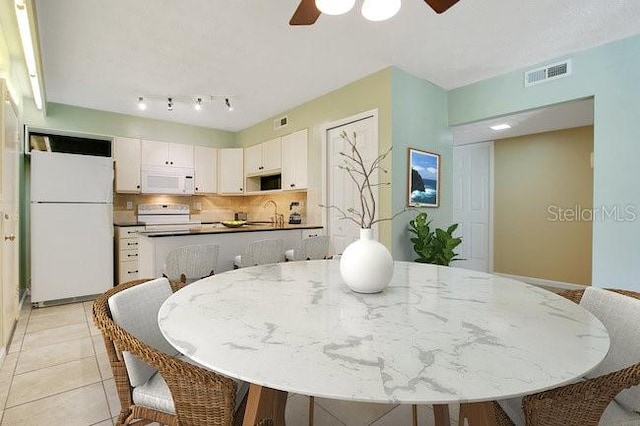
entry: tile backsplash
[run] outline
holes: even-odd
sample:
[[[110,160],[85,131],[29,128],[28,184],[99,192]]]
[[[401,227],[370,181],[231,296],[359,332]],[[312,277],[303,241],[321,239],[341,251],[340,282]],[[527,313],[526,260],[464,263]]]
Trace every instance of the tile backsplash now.
[[[302,217],[303,223],[308,223],[307,218],[307,192],[278,192],[273,193],[242,196],[202,195],[184,196],[162,195],[118,194],[114,194],[114,221],[119,222],[136,221],[137,208],[138,204],[159,203],[168,203],[189,204],[192,219],[204,221],[212,221],[233,220],[235,212],[246,212],[248,221],[259,221],[270,220],[274,212],[273,205],[263,207],[268,200],[273,200],[277,205],[279,213],[284,215],[286,224],[290,210],[290,204],[296,201],[300,203],[299,211]]]

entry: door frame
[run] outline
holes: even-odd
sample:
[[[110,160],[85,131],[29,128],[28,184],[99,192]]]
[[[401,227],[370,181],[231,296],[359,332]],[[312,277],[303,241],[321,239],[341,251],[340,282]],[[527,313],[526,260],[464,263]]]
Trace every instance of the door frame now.
[[[374,135],[377,142],[377,154],[380,150],[379,143],[379,128],[378,109],[375,108],[325,124],[321,128],[321,199],[323,205],[327,205],[328,161],[328,134],[330,130],[369,118],[373,118]],[[324,207],[324,211],[321,215],[322,225],[328,235],[328,209]]]

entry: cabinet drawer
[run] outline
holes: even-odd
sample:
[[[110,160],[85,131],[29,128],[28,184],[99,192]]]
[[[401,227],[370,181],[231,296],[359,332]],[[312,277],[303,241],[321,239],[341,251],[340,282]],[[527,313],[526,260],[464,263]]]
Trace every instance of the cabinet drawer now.
[[[124,261],[119,263],[119,283],[122,283],[137,279],[139,278],[138,261]]]
[[[125,239],[120,239],[118,243],[118,250],[137,250],[138,246],[139,243],[137,238],[123,238]]]
[[[119,255],[119,260],[121,263],[124,262],[134,261],[137,262],[138,260],[138,252],[137,248],[132,250],[120,250]]]
[[[138,234],[139,231],[144,230],[144,226],[119,226],[115,228],[117,229],[117,236],[119,239],[126,238],[137,238]]]

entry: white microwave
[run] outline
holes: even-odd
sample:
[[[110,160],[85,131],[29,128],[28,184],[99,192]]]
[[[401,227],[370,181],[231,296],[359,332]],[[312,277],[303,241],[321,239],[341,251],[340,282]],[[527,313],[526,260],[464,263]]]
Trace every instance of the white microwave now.
[[[144,194],[163,194],[190,195],[194,194],[194,169],[190,168],[150,165],[141,165],[141,192]]]

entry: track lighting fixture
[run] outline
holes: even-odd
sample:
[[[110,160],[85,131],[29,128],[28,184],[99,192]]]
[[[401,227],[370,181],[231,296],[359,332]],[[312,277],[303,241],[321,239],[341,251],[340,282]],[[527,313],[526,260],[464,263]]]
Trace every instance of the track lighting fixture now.
[[[203,95],[194,96],[178,95],[180,96],[170,95],[171,96],[163,95],[146,94],[142,96],[137,96],[137,108],[140,110],[152,109],[159,104],[166,102],[166,107],[168,111],[173,111],[175,105],[178,109],[183,103],[192,106],[197,111],[202,111],[205,107],[204,103],[211,103],[224,102],[224,107],[229,111],[235,110],[231,102],[232,97],[228,95],[211,95],[201,96]],[[213,109],[209,108],[207,109],[211,111]]]

